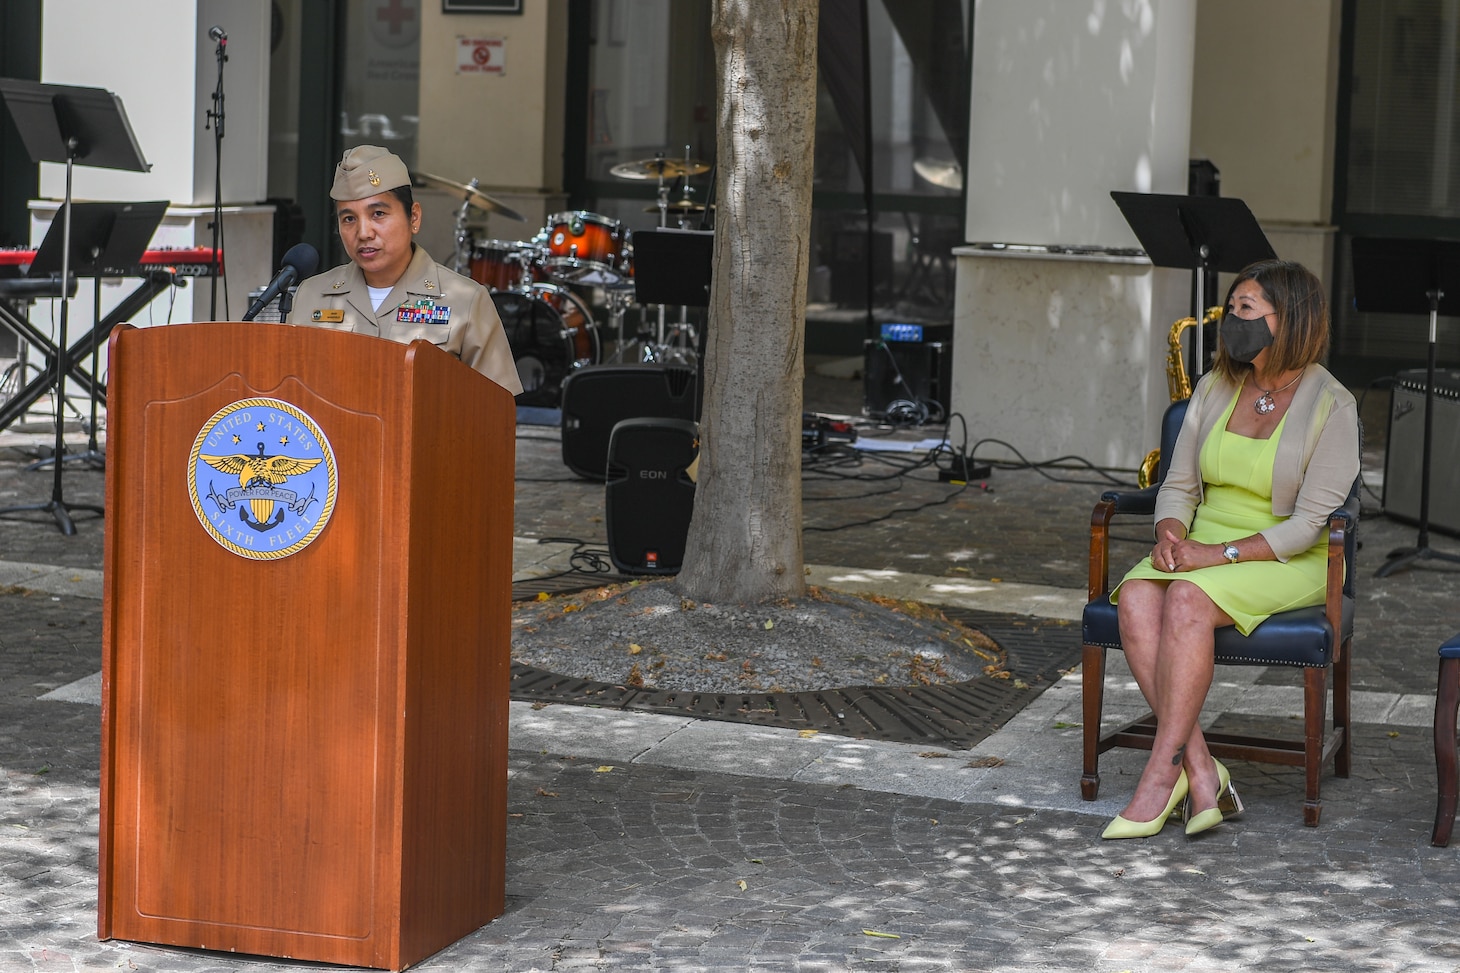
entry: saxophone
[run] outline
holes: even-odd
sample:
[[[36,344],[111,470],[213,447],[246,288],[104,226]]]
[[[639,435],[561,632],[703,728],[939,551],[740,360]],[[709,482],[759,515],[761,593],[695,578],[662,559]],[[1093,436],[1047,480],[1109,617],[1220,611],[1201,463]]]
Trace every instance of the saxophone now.
[[[1197,320],[1190,315],[1174,322],[1168,334],[1167,376],[1170,398],[1173,403],[1190,397],[1192,388],[1183,355],[1182,336],[1186,330],[1195,326]],[[1138,470],[1138,486],[1143,489],[1154,482],[1159,466],[1160,448],[1149,451]],[[1203,328],[1219,323],[1225,311],[1225,306],[1208,307],[1203,316]]]

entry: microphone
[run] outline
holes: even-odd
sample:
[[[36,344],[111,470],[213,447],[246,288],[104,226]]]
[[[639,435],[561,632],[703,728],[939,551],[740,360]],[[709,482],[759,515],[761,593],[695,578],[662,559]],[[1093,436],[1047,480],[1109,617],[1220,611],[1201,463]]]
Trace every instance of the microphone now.
[[[306,243],[300,243],[290,248],[283,257],[280,269],[257,299],[253,301],[241,321],[252,321],[276,297],[281,297],[281,320],[286,317],[292,301],[288,294],[288,287],[314,274],[319,262],[319,253],[314,247]]]
[[[215,25],[210,28],[208,32],[208,37],[218,43],[226,44],[227,40],[227,34],[221,26]]]

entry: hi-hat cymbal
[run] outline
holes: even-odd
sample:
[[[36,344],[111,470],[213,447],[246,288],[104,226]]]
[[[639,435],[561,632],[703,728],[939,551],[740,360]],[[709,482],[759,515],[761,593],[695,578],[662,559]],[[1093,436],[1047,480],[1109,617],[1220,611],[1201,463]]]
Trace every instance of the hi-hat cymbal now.
[[[525,217],[510,208],[500,201],[472,186],[459,183],[433,174],[417,171],[411,174],[414,185],[441,190],[460,197],[473,206],[484,211],[497,214],[516,221],[525,221]]]
[[[961,167],[957,161],[928,158],[914,160],[913,166],[917,174],[934,185],[957,191],[963,188],[963,175]]]
[[[669,203],[666,207],[666,212],[679,214],[704,212],[706,205],[698,203],[687,198]],[[656,204],[645,207],[643,211],[647,213],[658,212],[660,207]]]
[[[634,180],[643,180],[698,175],[709,171],[711,165],[701,160],[654,158],[621,163],[612,167],[610,173],[616,177]]]

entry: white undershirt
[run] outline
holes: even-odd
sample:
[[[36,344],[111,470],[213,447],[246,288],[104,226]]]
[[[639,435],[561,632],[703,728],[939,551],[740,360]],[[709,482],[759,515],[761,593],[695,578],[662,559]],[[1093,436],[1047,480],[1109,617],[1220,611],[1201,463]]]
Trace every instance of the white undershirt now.
[[[376,288],[367,285],[367,290],[372,303],[373,310],[377,311],[393,289],[393,287]]]

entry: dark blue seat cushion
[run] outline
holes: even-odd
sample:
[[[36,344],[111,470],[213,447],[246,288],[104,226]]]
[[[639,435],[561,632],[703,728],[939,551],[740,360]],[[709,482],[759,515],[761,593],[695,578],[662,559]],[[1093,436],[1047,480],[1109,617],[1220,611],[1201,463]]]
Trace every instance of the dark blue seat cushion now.
[[[1439,647],[1439,655],[1441,659],[1452,658],[1460,658],[1460,633],[1457,633]]]
[[[1233,625],[1217,629],[1215,641],[1215,660],[1220,664],[1322,667],[1332,663],[1335,638],[1322,605],[1285,612],[1271,616],[1244,638]],[[1086,605],[1083,613],[1082,630],[1084,644],[1121,649],[1116,608],[1107,595]],[[1344,597],[1342,622],[1345,639],[1352,635],[1353,600]],[[1460,658],[1460,635],[1450,643]]]

